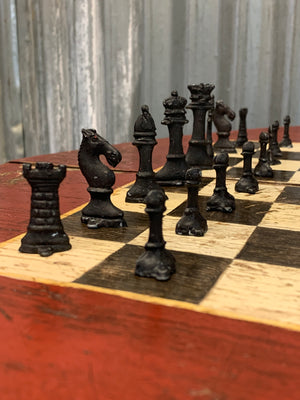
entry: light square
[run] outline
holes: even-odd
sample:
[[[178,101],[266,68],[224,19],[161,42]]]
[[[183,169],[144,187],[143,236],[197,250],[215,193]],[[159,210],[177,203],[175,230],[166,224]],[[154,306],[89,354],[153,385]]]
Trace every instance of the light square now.
[[[259,225],[264,227],[300,231],[300,205],[291,204],[283,203],[274,203],[266,214],[262,220]]]
[[[178,219],[167,215],[163,220],[163,236],[165,241],[167,242],[166,247],[167,249],[187,252],[212,256],[227,258],[234,258],[241,250],[256,226],[241,225],[239,224],[231,224],[208,220],[208,230],[203,237],[179,235],[175,234],[175,229]],[[149,229],[148,229],[132,240],[129,244],[139,245],[144,246],[148,239],[149,233]]]
[[[300,275],[298,269],[275,265],[238,260],[234,260],[221,276],[213,288],[200,304],[200,306],[212,310],[217,310],[217,312],[231,312],[240,315],[244,318],[249,317],[271,321],[277,321],[287,323],[300,324]]]
[[[103,241],[83,238],[74,236],[70,236],[70,242],[73,248],[68,251],[55,253],[48,257],[42,257],[37,254],[32,254],[20,253],[18,250],[20,246],[20,240],[9,241],[5,246],[0,248],[1,265],[0,270],[1,275],[9,275],[13,274],[20,275],[35,281],[41,280],[45,279],[58,282],[71,282],[96,265],[101,262],[112,253],[120,249],[125,244],[120,242]]]

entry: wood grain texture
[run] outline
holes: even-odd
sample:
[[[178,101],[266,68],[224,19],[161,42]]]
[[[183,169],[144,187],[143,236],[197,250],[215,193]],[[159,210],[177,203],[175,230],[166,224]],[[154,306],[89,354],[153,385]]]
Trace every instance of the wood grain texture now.
[[[289,260],[287,255],[286,265],[282,267],[268,263],[263,263],[240,260],[234,260],[228,269],[224,272],[219,280],[201,304],[205,308],[216,309],[221,308],[225,311],[237,312],[237,306],[240,313],[246,315],[254,317],[260,316],[262,318],[267,320],[280,321],[287,323],[296,324],[300,324],[300,277],[298,268],[288,268]]]
[[[259,324],[233,320],[200,313],[124,299],[114,296],[44,284],[19,281],[0,277],[0,298],[1,342],[5,343],[1,352],[1,373],[6,379],[1,379],[0,388],[5,400],[17,398],[21,400],[53,399],[53,392],[58,399],[92,400],[99,398],[115,400],[150,399],[178,400],[199,398],[241,400],[281,399],[297,400],[299,393],[298,383],[300,378],[299,343],[300,333]]]

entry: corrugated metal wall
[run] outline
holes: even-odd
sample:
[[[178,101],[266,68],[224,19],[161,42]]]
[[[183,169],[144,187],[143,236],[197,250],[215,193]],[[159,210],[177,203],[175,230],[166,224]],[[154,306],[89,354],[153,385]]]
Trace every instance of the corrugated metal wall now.
[[[222,99],[236,111],[245,106],[249,108],[248,128],[265,127],[275,119],[281,120],[289,112],[294,124],[300,125],[300,0],[80,0],[0,0],[0,162],[22,156],[75,149],[80,145],[82,127],[94,127],[112,143],[132,141],[133,125],[142,104],[148,104],[156,123],[159,137],[167,136],[167,128],[160,124],[164,110],[161,102],[176,88],[181,95],[188,96],[187,83],[211,82],[216,84],[215,99]],[[185,127],[185,133],[191,133],[192,123]]]

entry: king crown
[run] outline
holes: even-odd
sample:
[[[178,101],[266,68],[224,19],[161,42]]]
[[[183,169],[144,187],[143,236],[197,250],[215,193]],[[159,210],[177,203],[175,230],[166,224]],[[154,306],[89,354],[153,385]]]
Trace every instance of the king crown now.
[[[185,107],[187,103],[187,99],[183,97],[179,96],[178,97],[178,92],[175,90],[174,89],[171,93],[171,97],[168,98],[164,100],[163,104],[166,109],[182,109]]]

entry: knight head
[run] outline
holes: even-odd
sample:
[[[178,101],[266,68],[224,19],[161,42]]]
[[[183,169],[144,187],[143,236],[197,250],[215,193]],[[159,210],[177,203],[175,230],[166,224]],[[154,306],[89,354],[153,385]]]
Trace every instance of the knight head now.
[[[82,129],[82,133],[83,137],[82,144],[87,150],[90,154],[97,155],[103,154],[106,158],[109,164],[114,167],[121,161],[122,157],[120,152],[114,147],[105,139],[97,133],[96,129]]]

